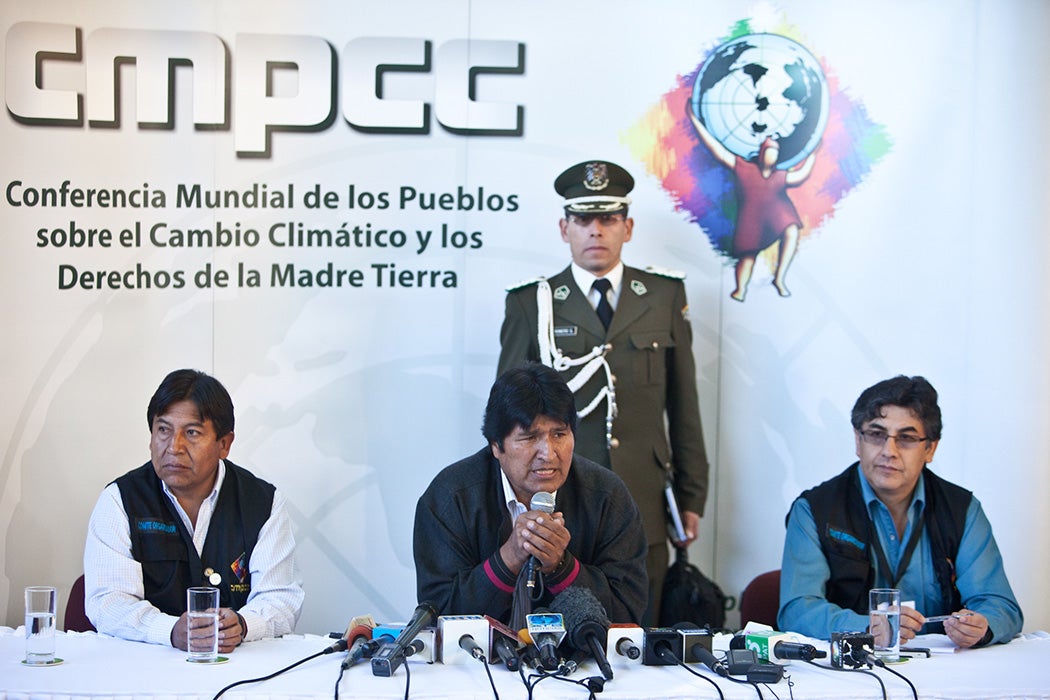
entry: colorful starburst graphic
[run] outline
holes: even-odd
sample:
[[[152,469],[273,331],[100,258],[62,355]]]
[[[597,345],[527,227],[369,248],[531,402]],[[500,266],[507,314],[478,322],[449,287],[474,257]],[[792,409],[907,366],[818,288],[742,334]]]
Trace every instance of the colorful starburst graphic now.
[[[798,29],[780,20],[778,26],[756,33],[748,20],[739,22],[729,34],[704,49],[699,63],[690,73],[678,76],[675,84],[640,120],[623,134],[624,142],[673,199],[674,206],[702,229],[713,249],[730,261],[742,258],[734,244],[738,215],[737,179],[726,161],[730,154],[721,159],[699,138],[695,115],[700,111],[698,97],[708,77],[710,66],[729,62],[745,54],[738,44],[747,44],[749,36],[768,37],[802,47],[806,46]],[[826,120],[816,138],[813,162],[806,178],[788,191],[800,223],[799,240],[810,238],[833,216],[837,204],[869,174],[875,164],[888,153],[892,144],[884,127],[872,121],[862,103],[848,94],[826,59],[808,53],[816,73],[823,72],[818,85]],[[761,54],[758,62],[749,62],[733,77],[742,89],[755,87],[744,83],[762,78]],[[762,136],[762,129],[777,127],[763,122],[770,112],[760,112],[756,123],[739,119],[754,135]],[[772,268],[776,265],[777,246],[768,246],[760,254]],[[737,146],[736,156],[747,158],[729,132],[719,139],[728,147]],[[783,89],[770,77],[779,92],[769,91],[775,99],[784,93],[790,97],[798,87]],[[793,73],[797,64],[786,64],[784,73]],[[766,109],[769,100],[763,96],[761,109]],[[733,84],[719,94],[737,88]],[[801,156],[791,166],[796,167]]]

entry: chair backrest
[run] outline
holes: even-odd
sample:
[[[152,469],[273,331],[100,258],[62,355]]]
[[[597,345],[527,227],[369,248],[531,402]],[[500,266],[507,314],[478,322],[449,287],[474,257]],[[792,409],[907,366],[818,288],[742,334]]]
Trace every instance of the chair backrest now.
[[[780,576],[781,571],[777,569],[756,576],[747,586],[742,593],[740,605],[741,621],[742,626],[750,621],[761,623],[776,628],[779,603]]]
[[[64,618],[64,630],[68,632],[73,631],[82,632],[97,631],[85,613],[85,583],[84,574],[77,578],[72,587],[67,602]]]

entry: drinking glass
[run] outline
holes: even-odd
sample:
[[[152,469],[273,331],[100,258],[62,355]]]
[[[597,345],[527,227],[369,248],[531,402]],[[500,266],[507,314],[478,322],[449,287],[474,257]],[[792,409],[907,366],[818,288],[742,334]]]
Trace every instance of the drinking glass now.
[[[901,594],[899,589],[881,588],[869,590],[869,617],[870,631],[874,638],[874,653],[876,657],[885,660],[895,660],[899,658]]]
[[[25,588],[25,607],[26,665],[46,665],[55,663],[55,640],[57,595],[56,588],[52,586],[31,586]]]
[[[187,590],[187,606],[188,614],[187,639],[188,661],[196,663],[215,663],[218,659],[219,599],[219,589],[214,587],[192,587]]]

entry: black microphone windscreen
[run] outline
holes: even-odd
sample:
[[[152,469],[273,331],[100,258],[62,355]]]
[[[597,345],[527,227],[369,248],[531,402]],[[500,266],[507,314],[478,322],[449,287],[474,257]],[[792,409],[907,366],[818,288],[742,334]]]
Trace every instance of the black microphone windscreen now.
[[[607,635],[610,623],[605,610],[601,603],[589,589],[578,586],[571,586],[555,596],[551,603],[552,611],[562,613],[567,633],[573,646],[579,649],[585,648],[585,634],[596,634],[604,639]]]

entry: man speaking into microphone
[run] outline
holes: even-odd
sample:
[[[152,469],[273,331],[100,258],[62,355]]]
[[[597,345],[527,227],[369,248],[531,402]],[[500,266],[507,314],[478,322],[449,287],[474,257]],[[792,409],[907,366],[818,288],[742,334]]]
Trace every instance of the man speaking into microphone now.
[[[647,604],[646,541],[637,507],[622,480],[610,470],[573,453],[577,418],[574,396],[562,377],[554,370],[535,362],[503,372],[491,389],[481,429],[488,444],[479,451],[441,470],[417,502],[414,530],[414,551],[418,599],[433,601],[440,615],[484,614],[508,623],[517,579],[532,557],[544,576],[543,594],[534,604],[545,607],[560,592],[573,585],[590,589],[613,621],[639,623]],[[553,512],[530,508],[535,494],[543,492],[555,496]]]

